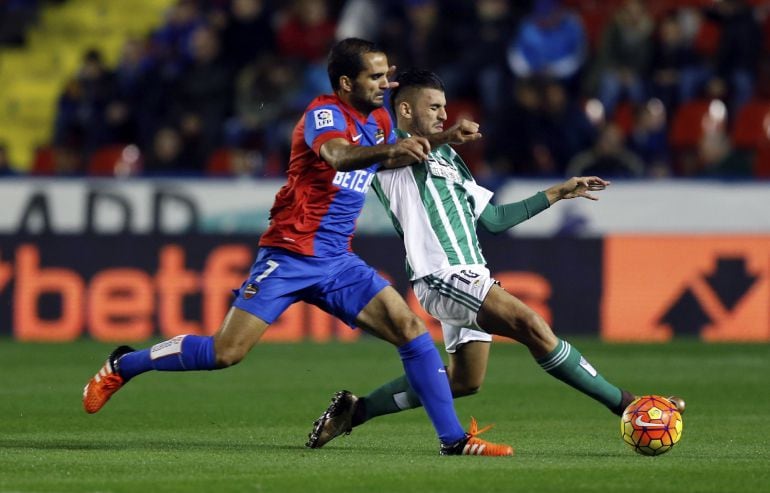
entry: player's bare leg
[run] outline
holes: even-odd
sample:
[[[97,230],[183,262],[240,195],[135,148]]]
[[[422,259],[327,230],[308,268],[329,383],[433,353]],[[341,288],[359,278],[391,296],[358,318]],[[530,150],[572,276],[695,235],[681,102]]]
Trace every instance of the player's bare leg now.
[[[543,369],[553,376],[605,405],[615,414],[621,415],[626,407],[636,398],[634,394],[611,384],[574,348],[568,343],[558,338],[543,318],[523,302],[495,284],[490,290],[478,314],[478,324],[488,332],[513,339],[524,344]],[[682,411],[684,407],[682,399],[672,395],[671,401],[676,405],[678,401],[682,401]]]
[[[470,341],[459,346],[454,353],[449,353],[449,363],[447,368],[450,387],[454,398],[475,394],[479,391],[485,378],[488,362],[491,344],[487,342],[479,341]]]
[[[214,346],[218,368],[223,368],[231,366],[241,361],[261,338],[268,327],[267,323],[254,315],[235,307],[231,307],[218,331],[214,336]]]
[[[83,391],[83,408],[89,413],[98,412],[114,394],[124,386],[126,382],[138,374],[152,369],[169,371],[192,370],[209,370],[229,367],[241,361],[262,336],[269,324],[253,315],[235,307],[231,308],[216,335],[210,338],[201,336],[178,336],[162,343],[158,344],[147,350],[137,351],[127,346],[121,346],[113,351],[97,374],[88,382]],[[185,350],[193,355],[187,356],[182,354]],[[123,360],[127,357],[137,361]]]

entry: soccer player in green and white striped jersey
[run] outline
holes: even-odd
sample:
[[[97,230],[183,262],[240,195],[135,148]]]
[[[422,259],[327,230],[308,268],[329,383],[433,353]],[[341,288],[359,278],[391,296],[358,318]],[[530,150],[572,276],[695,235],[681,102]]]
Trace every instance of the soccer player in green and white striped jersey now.
[[[619,416],[634,398],[633,394],[610,383],[569,343],[557,337],[543,318],[517,298],[504,290],[489,274],[476,232],[477,224],[493,233],[502,232],[546,209],[561,199],[583,198],[597,200],[591,192],[605,189],[610,183],[598,177],[575,177],[519,202],[498,206],[490,205],[491,192],[477,185],[464,162],[448,144],[432,148],[426,160],[408,167],[379,171],[374,179],[373,187],[405,244],[408,272],[416,295],[426,311],[441,321],[449,362],[447,372],[454,397],[477,393],[485,376],[492,333],[522,342],[545,371],[601,403]],[[447,116],[443,84],[435,74],[427,71],[412,70],[400,74],[391,98],[401,136],[427,136],[443,132]],[[336,393],[337,414],[326,422],[318,447],[374,417],[420,406],[419,400],[403,375],[360,398],[347,391]],[[462,122],[462,127],[477,132],[477,123]]]

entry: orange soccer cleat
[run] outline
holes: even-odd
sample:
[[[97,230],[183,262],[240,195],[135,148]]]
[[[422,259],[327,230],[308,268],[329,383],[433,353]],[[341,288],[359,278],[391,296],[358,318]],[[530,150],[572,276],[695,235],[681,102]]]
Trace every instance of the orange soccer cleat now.
[[[83,403],[85,411],[90,414],[95,413],[101,409],[111,397],[116,392],[124,385],[125,381],[118,373],[117,368],[118,359],[122,356],[135,350],[127,346],[120,346],[111,353],[102,368],[90,380],[83,390]]]
[[[452,444],[442,444],[440,450],[440,455],[463,455],[494,456],[498,457],[507,456],[513,456],[514,452],[510,445],[492,443],[479,438],[478,436],[491,428],[493,425],[487,426],[479,430],[476,419],[472,417],[469,431],[464,438]]]

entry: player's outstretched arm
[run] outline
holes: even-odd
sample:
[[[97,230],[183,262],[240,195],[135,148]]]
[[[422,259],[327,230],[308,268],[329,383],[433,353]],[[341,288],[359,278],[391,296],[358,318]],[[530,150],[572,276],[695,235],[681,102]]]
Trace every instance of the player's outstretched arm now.
[[[488,231],[495,234],[505,231],[527,220],[546,209],[559,200],[581,197],[593,200],[599,200],[589,192],[604,190],[610,182],[594,176],[590,177],[574,177],[560,184],[552,186],[544,192],[540,192],[522,201],[496,206],[488,204],[479,217],[479,224]]]
[[[330,140],[322,145],[320,151],[321,158],[336,170],[341,171],[351,171],[364,168],[379,162],[386,168],[402,167],[426,159],[431,146],[426,138],[414,136],[404,139],[400,139],[394,144],[384,144],[372,146],[363,146],[353,145],[347,140],[342,138]]]

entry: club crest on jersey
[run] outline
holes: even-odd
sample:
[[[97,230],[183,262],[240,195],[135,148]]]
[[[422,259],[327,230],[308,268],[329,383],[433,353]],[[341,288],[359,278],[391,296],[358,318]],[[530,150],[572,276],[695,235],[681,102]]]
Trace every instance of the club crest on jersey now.
[[[383,143],[385,139],[385,135],[383,130],[379,128],[375,134],[375,140],[376,144],[381,144]]]
[[[332,111],[328,109],[318,109],[313,112],[314,119],[315,125],[315,129],[317,129],[334,126],[334,120]]]
[[[243,293],[243,298],[245,299],[249,299],[253,297],[259,290],[258,286],[255,285],[251,283],[250,283],[244,288]]]

